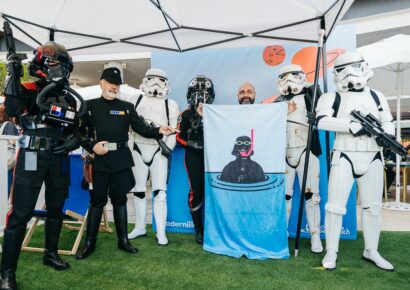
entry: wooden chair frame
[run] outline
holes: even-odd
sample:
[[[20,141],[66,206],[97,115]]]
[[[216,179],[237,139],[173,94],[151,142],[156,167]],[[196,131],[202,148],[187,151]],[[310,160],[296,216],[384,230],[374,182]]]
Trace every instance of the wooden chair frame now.
[[[61,249],[58,250],[58,253],[64,255],[75,255],[81,242],[82,237],[85,231],[87,222],[88,210],[84,216],[69,210],[66,210],[65,215],[72,219],[72,220],[65,218],[63,221],[63,228],[73,231],[78,231],[75,241],[72,248],[67,250]],[[34,221],[27,232],[22,245],[22,250],[30,252],[44,252],[44,248],[36,247],[32,247],[28,245],[40,221],[44,219],[43,217],[33,217]],[[113,233],[113,229],[109,227],[108,221],[108,217],[107,212],[105,207],[103,213],[103,217],[99,232]],[[43,202],[41,209],[45,211],[45,205]]]

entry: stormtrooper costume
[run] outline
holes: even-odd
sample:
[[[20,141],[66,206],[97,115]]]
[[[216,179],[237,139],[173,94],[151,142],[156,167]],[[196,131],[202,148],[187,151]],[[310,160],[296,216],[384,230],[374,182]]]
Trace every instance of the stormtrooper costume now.
[[[385,97],[379,92],[370,90],[365,84],[374,75],[358,52],[348,52],[338,57],[335,62],[334,69],[334,77],[337,88],[336,93],[327,93],[320,98],[317,108],[317,124],[320,129],[336,132],[328,188],[328,200],[325,207],[326,254],[322,261],[323,267],[330,270],[335,269],[343,217],[346,213],[346,205],[354,180],[356,179],[362,211],[361,216],[365,248],[363,254],[364,259],[372,262],[382,269],[392,271],[394,266],[380,256],[378,249],[378,245],[380,233],[380,218],[383,184],[383,167],[382,148],[378,144],[375,137],[366,135],[360,124],[351,116],[351,110],[357,110],[365,114],[370,113],[380,120],[385,131],[390,134],[394,133],[393,119]]]
[[[302,188],[303,175],[305,160],[305,155],[307,144],[309,128],[308,120],[306,116],[311,106],[311,98],[313,94],[309,90],[306,80],[306,76],[302,69],[299,65],[290,65],[282,68],[278,80],[278,89],[281,95],[275,102],[287,101],[296,108],[292,111],[288,111],[287,130],[286,167],[286,217],[288,223],[291,211],[294,181],[297,173],[299,181],[300,188]],[[311,236],[311,251],[315,253],[319,253],[323,252],[323,247],[320,238],[320,209],[319,205],[320,201],[319,188],[320,165],[318,157],[320,153],[317,130],[313,136],[314,144],[311,151],[309,162],[308,174],[306,183],[305,206],[307,219]]]
[[[146,213],[147,207],[145,193],[148,174],[150,174],[152,182],[152,189],[154,193],[154,201],[153,210],[157,231],[156,237],[159,245],[168,245],[168,240],[165,233],[167,213],[167,204],[166,195],[169,164],[170,160],[161,153],[163,153],[156,140],[152,139],[147,139],[132,131],[132,138],[134,142],[134,147],[132,152],[135,165],[133,171],[136,182],[135,187],[131,190],[134,194],[135,216],[135,228],[127,237],[131,239],[146,235]],[[149,69],[146,73],[140,88],[145,94],[138,97],[134,107],[139,115],[143,117],[148,123],[153,123],[157,126],[168,126],[176,127],[179,114],[179,109],[177,103],[173,100],[167,99],[169,88],[169,84],[166,73],[159,69]],[[162,139],[171,151],[176,145],[175,134]]]

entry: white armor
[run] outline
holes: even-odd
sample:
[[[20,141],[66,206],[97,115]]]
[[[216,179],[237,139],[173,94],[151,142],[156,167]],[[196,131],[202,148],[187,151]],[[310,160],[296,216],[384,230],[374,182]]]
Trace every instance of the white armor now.
[[[146,74],[140,87],[141,90],[144,91],[145,95],[150,97],[165,98],[167,97],[169,90],[169,82],[167,76],[165,72],[159,69],[149,69]]]
[[[289,102],[294,102],[296,109],[288,113],[287,128],[286,168],[286,217],[288,223],[291,211],[294,181],[297,173],[299,183],[301,189],[303,178],[303,173],[305,161],[305,154],[307,143],[309,127],[308,128],[307,112],[304,94],[298,94],[289,99]],[[305,206],[307,219],[311,236],[311,250],[316,253],[322,253],[323,247],[320,238],[320,206],[319,183],[320,165],[319,160],[314,154],[310,154],[308,174],[306,184],[306,192],[312,193],[312,197],[306,201]],[[299,65],[292,65],[282,68],[278,84],[278,89],[286,91],[287,96],[289,90],[301,92],[306,85],[306,77]],[[294,81],[289,79],[295,76],[294,73],[299,73],[298,78],[304,82],[298,82],[296,86]],[[286,75],[287,72],[291,76]],[[299,90],[300,85],[302,89]],[[288,80],[287,82],[282,80]]]
[[[300,65],[289,65],[281,68],[278,78],[278,89],[280,93],[284,96],[290,94],[290,93],[294,95],[299,94],[306,86],[306,76],[302,69]]]
[[[135,192],[145,192],[148,175],[150,173],[152,184],[152,191],[157,193],[154,198],[154,205],[153,209],[157,232],[158,245],[166,245],[168,241],[165,233],[167,212],[166,195],[169,160],[161,154],[161,150],[156,140],[145,138],[132,131],[132,139],[136,146],[132,152],[135,164],[133,171],[136,182],[135,187],[130,191]],[[161,78],[166,78],[165,72],[157,69],[152,69],[147,71],[146,75],[140,88],[144,91],[145,96],[136,96],[129,100],[136,106],[137,113],[145,119],[148,123],[154,122],[157,126],[170,126],[176,129],[179,110],[177,103],[173,100],[165,98],[169,88],[162,86],[161,95],[157,92],[157,85],[151,75],[153,72],[156,76],[161,75]],[[131,239],[146,234],[146,198],[141,198],[134,195],[134,201],[136,216],[135,229],[127,236]],[[172,150],[176,144],[175,134],[168,137],[164,136],[163,140],[168,147]],[[169,121],[168,119],[166,109],[166,99],[168,101]],[[154,84],[155,89],[150,88],[147,84]],[[147,91],[151,93],[148,96]],[[137,146],[139,151],[135,150]],[[168,80],[166,80],[167,85],[168,86]]]
[[[343,216],[346,212],[346,206],[353,183],[356,178],[362,211],[362,225],[365,247],[363,258],[371,261],[381,268],[387,270],[393,270],[393,266],[389,262],[382,258],[378,252],[378,244],[380,232],[380,216],[383,182],[383,169],[382,148],[377,145],[375,138],[365,135],[354,137],[353,135],[360,131],[361,127],[350,114],[352,110],[357,110],[365,114],[370,113],[381,121],[386,132],[390,134],[394,133],[393,119],[385,97],[379,92],[375,91],[380,103],[379,109],[368,87],[364,87],[363,91],[354,91],[340,92],[340,104],[337,112],[334,111],[334,103],[337,98],[335,93],[328,93],[321,96],[317,106],[317,112],[318,128],[336,132],[328,189],[328,200],[326,206],[325,226],[326,236],[326,254],[322,262],[324,268],[329,269],[335,269]]]
[[[369,68],[367,63],[364,60],[360,53],[354,52],[350,52],[340,55],[336,60],[334,66],[334,78],[338,91],[347,91],[353,88],[357,90],[365,87],[367,82],[374,75],[373,71]]]

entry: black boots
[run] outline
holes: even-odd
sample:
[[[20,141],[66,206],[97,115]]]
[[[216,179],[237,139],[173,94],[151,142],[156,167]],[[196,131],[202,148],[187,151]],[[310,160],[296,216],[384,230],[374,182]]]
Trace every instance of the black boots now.
[[[25,229],[19,230],[14,230],[4,229],[4,235],[2,252],[1,269],[0,273],[1,275],[1,290],[13,290],[17,289],[16,278],[15,274],[17,267],[17,263],[25,233]]]
[[[103,207],[90,206],[88,212],[87,222],[86,235],[86,239],[84,247],[76,256],[77,259],[82,259],[86,258],[95,251],[97,236],[99,229],[101,221],[103,209]]]
[[[45,249],[43,257],[43,264],[51,267],[57,270],[64,270],[69,268],[69,264],[63,261],[58,254],[58,243],[60,235],[62,224],[62,220],[58,219],[49,219],[47,218],[45,222]]]
[[[204,230],[202,222],[202,212],[200,208],[199,210],[193,211],[191,213],[195,228],[195,240],[197,243],[202,245],[203,243],[203,234]]]
[[[1,290],[13,290],[17,289],[16,278],[15,274],[17,267],[17,263],[21,249],[25,234],[25,229],[19,230],[14,230],[6,229],[4,232],[4,239],[1,266]],[[62,220],[58,219],[46,219],[45,226],[45,249],[43,259],[43,263],[48,266],[50,266],[57,270],[63,270],[69,268],[69,264],[61,260],[57,252],[58,250],[58,243],[62,224]]]
[[[77,259],[82,259],[86,258],[95,251],[97,236],[99,229],[102,217],[103,207],[90,206],[88,213],[86,236],[85,246],[76,256]],[[127,235],[128,235],[127,210],[125,204],[120,206],[114,206],[113,209],[115,225],[118,239],[118,248],[127,252],[134,253],[138,252],[138,250],[130,244]]]
[[[2,271],[1,278],[1,284],[0,282],[1,287],[0,289],[3,290],[16,290],[17,288],[15,273],[15,272],[10,269],[3,272]]]
[[[138,249],[130,244],[130,243],[128,239],[128,232],[127,211],[126,204],[118,206],[113,206],[113,212],[116,230],[118,241],[118,248],[124,251],[131,253],[137,253]]]

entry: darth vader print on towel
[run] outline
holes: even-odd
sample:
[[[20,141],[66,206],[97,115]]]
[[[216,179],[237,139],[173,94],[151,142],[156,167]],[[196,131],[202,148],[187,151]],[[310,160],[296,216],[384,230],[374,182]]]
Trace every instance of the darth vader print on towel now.
[[[236,156],[236,159],[227,164],[224,168],[220,177],[220,180],[225,182],[245,184],[243,183],[256,183],[265,181],[265,175],[263,170],[261,166],[256,162],[250,159],[254,153],[253,149],[254,147],[253,128],[251,131],[251,138],[247,136],[241,136],[236,138],[235,144],[233,148],[232,155]]]

